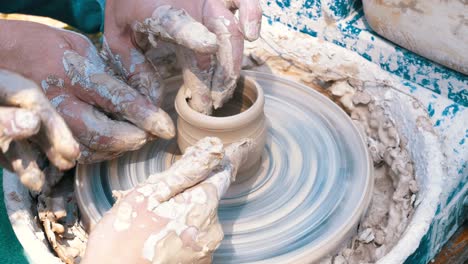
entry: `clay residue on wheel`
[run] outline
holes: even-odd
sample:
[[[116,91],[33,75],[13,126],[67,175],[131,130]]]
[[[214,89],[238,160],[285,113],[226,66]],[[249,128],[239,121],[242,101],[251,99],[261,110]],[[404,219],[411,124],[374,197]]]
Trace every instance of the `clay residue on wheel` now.
[[[68,177],[64,177],[59,183],[52,188],[47,188],[52,191],[47,194],[40,194],[37,198],[37,207],[38,219],[41,224],[52,251],[66,264],[79,263],[85,251],[88,236],[80,224],[78,208],[74,198],[73,187],[73,178],[69,174]]]
[[[263,32],[262,39],[254,43],[246,43],[245,57],[243,63],[244,68],[288,77],[305,84],[319,91],[340,105],[351,117],[365,139],[374,164],[374,190],[371,203],[365,215],[359,225],[355,235],[340,252],[321,261],[321,263],[373,263],[388,253],[401,237],[412,217],[414,211],[416,196],[418,189],[415,178],[412,160],[406,148],[406,140],[400,135],[390,113],[385,110],[385,91],[391,87],[390,81],[380,80],[374,76],[373,71],[363,72],[359,70],[358,60],[350,60],[338,51],[330,50],[328,46],[320,45],[311,47],[308,41],[310,36],[297,33],[282,33],[272,26],[269,31]]]
[[[347,83],[334,82],[330,88],[332,94],[341,94],[340,86],[348,86],[350,92],[342,96],[341,100],[346,102],[346,110],[350,112],[351,117],[362,133],[366,137],[368,148],[374,164],[374,191],[371,203],[365,216],[361,222],[357,231],[358,233],[352,240],[349,245],[333,258],[327,259],[331,263],[351,263],[374,262],[382,257],[396,244],[403,233],[414,211],[414,204],[418,190],[417,184],[415,180],[412,161],[409,154],[405,149],[405,142],[400,136],[392,119],[375,97],[365,92],[357,91]]]

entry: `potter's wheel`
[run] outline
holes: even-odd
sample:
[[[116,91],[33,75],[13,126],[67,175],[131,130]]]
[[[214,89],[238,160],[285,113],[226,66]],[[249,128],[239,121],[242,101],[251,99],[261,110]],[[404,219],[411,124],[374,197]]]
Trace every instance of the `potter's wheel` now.
[[[269,121],[267,145],[257,171],[239,176],[240,180],[233,185],[223,199],[219,211],[219,216],[226,236],[214,257],[214,263],[240,263],[251,262],[280,263],[301,263],[314,261],[332,252],[354,233],[357,225],[369,202],[373,184],[371,163],[363,140],[347,115],[331,101],[310,88],[264,73],[246,72],[263,87],[265,94],[265,114]],[[77,169],[76,186],[83,222],[88,225],[96,223],[114,202],[110,191],[128,189],[145,179],[147,175],[164,170],[178,157],[177,142],[160,140],[146,146],[141,150],[127,154],[115,160],[91,165],[80,165]],[[172,102],[181,80],[177,78],[168,80],[168,101]],[[172,104],[164,109],[175,117],[175,111]]]

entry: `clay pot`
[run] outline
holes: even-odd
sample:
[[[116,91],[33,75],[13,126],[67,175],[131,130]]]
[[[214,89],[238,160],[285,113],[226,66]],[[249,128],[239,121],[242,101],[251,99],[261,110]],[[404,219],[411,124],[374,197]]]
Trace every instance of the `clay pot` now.
[[[247,138],[252,139],[256,144],[255,148],[248,157],[248,162],[238,170],[244,172],[252,168],[260,159],[263,152],[266,141],[266,119],[264,113],[264,93],[259,84],[249,77],[241,75],[236,89],[233,98],[221,108],[214,111],[212,116],[208,116],[195,111],[188,104],[184,87],[180,89],[176,97],[175,104],[175,109],[178,114],[177,125],[177,141],[180,149],[183,153],[186,148],[193,145],[199,140],[208,136],[212,136],[220,138],[225,145]]]

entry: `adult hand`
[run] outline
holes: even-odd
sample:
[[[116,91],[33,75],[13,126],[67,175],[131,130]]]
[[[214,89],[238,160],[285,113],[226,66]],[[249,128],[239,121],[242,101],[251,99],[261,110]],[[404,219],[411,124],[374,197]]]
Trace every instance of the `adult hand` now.
[[[211,263],[213,252],[219,245],[223,237],[223,231],[218,221],[217,212],[219,201],[236,175],[237,169],[242,165],[253,146],[251,141],[247,140],[232,144],[224,150],[221,141],[217,138],[206,138],[199,141],[195,146],[188,148],[180,160],[174,163],[167,171],[149,176],[146,182],[122,194],[114,206],[92,230],[89,238],[85,255],[81,263],[133,263],[137,264],[150,263]]]
[[[52,104],[61,115],[80,144],[81,153],[79,162],[94,162],[115,157],[126,151],[137,149],[149,140],[157,136],[166,139],[172,138],[175,134],[175,128],[169,116],[137,91],[121,80],[109,74],[105,64],[90,41],[82,35],[69,31],[57,29],[35,23],[23,21],[0,20],[0,67],[19,73],[30,79],[35,83],[41,85],[45,94]],[[62,139],[59,133],[51,135],[56,142],[64,141],[61,146],[71,142]],[[44,108],[48,103],[41,102]],[[51,129],[57,124],[50,125]]]
[[[210,114],[213,108],[219,108],[232,96],[240,73],[244,43],[244,38],[251,41],[258,38],[260,29],[262,12],[259,0],[139,0],[135,1],[117,0],[110,0],[106,3],[105,26],[104,34],[106,41],[105,49],[109,59],[132,86],[145,93],[157,104],[162,93],[160,78],[152,65],[144,58],[143,53],[156,46],[159,40],[167,41],[176,44],[176,55],[183,69],[184,83],[191,107],[201,113]],[[233,13],[239,9],[239,23]],[[210,55],[216,53],[215,57]]]
[[[38,86],[33,82],[15,73],[0,68],[0,163],[3,167],[15,172],[26,187],[34,191],[41,191],[45,181],[44,174],[37,164],[38,153],[29,140],[37,144],[47,156],[51,163],[61,170],[69,169],[74,166],[79,154],[78,145],[63,120],[51,105]]]

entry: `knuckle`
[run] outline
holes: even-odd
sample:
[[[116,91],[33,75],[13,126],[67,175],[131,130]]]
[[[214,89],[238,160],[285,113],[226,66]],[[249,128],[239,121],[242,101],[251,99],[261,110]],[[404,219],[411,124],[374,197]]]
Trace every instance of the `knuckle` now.
[[[89,39],[85,36],[76,32],[68,31],[63,36],[62,41],[64,41],[60,44],[63,49],[76,51],[79,53],[81,53],[89,48],[92,44]]]

